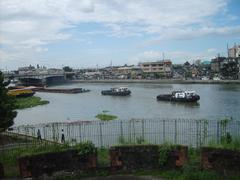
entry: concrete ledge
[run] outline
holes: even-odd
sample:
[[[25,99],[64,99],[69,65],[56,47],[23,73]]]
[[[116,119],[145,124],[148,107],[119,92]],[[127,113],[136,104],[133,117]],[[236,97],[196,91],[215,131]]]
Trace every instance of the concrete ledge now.
[[[148,80],[147,80],[129,79],[125,79],[121,80],[70,80],[66,82],[71,83],[142,83],[159,84],[240,84],[240,80],[217,80],[219,81],[213,80],[188,80],[170,79],[166,79]]]

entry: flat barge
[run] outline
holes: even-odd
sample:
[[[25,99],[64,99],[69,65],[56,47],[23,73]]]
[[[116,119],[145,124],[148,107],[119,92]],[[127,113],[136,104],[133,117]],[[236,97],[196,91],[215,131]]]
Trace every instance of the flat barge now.
[[[33,91],[38,92],[42,92],[55,93],[59,93],[72,94],[83,93],[88,92],[91,90],[80,88],[64,89],[54,89],[38,88],[34,88]]]

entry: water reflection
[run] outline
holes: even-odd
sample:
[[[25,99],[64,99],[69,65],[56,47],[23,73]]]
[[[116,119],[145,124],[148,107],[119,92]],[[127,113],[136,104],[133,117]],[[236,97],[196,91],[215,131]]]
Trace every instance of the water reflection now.
[[[212,117],[232,117],[239,120],[240,116],[239,106],[240,104],[240,85],[230,85],[186,84],[161,84],[157,85],[147,84],[113,84],[98,84],[80,83],[78,84],[68,84],[56,87],[59,88],[79,88],[79,87],[92,90],[89,93],[75,94],[36,93],[36,95],[50,101],[49,105],[39,106],[23,110],[19,110],[15,122],[16,125],[27,124],[35,124],[49,122],[65,122],[68,118],[72,121],[77,120],[95,120],[95,115],[104,110],[108,110],[112,114],[118,116],[119,118],[128,120],[132,118],[157,118],[161,117],[176,118],[204,118],[209,119]],[[180,89],[195,90],[200,95],[201,99],[196,103],[167,102],[155,100],[157,95],[170,92],[175,89]],[[101,95],[101,91],[113,87],[118,87],[120,86],[127,86],[132,92],[130,96],[122,97],[105,96]]]
[[[234,85],[230,84],[232,85],[225,84],[221,86],[218,86],[218,89],[221,91],[232,91],[239,92],[240,90],[240,86],[238,85]]]
[[[157,101],[160,103],[164,104],[168,104],[169,106],[169,104],[174,107],[179,107],[194,108],[199,108],[200,107],[200,103],[198,102],[189,102],[183,103],[185,102],[179,102],[165,101]]]

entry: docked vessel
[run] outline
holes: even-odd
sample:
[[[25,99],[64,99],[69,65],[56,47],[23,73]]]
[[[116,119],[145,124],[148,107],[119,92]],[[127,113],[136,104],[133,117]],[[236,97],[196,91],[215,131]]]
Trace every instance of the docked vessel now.
[[[14,90],[9,90],[8,93],[8,95],[18,97],[30,97],[34,95],[35,93],[35,92],[29,89],[12,89]]]
[[[200,98],[200,96],[195,93],[197,92],[193,91],[185,91],[179,90],[181,91],[174,91],[170,94],[162,94],[157,96],[157,100],[161,101],[165,101],[182,102],[197,102]]]
[[[101,94],[104,95],[120,96],[127,96],[131,94],[131,92],[128,88],[124,87],[120,87],[118,88],[112,88],[109,90],[105,90],[101,91]]]
[[[34,91],[39,92],[55,93],[59,93],[72,94],[82,93],[89,92],[90,90],[82,88],[78,88],[66,89],[55,89],[39,88],[35,88]]]

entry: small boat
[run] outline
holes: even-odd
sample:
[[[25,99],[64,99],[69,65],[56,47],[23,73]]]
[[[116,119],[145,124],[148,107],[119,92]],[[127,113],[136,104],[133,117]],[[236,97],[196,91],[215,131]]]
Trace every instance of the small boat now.
[[[193,91],[185,91],[179,90],[181,91],[174,91],[170,94],[162,94],[157,96],[157,100],[161,101],[165,101],[180,102],[197,102],[200,98],[200,96],[195,93],[197,92]]]
[[[101,94],[104,95],[120,96],[127,96],[131,94],[131,92],[128,88],[124,87],[120,87],[118,88],[112,88],[109,90],[105,90],[101,91]]]

